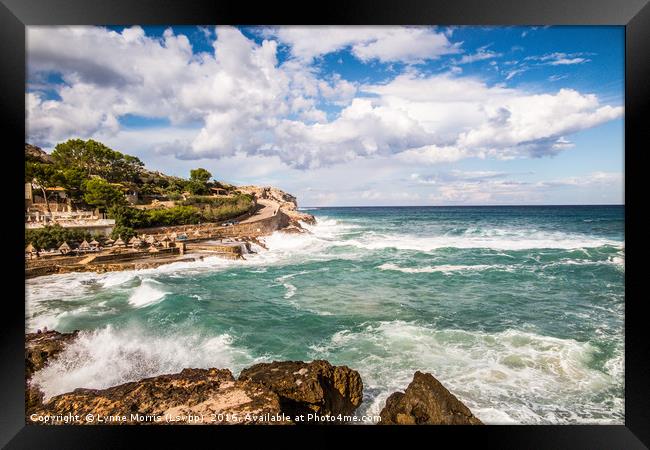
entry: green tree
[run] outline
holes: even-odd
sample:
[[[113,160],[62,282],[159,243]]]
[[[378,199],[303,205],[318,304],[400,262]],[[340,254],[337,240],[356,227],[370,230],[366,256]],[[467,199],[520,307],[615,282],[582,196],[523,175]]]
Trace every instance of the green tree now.
[[[126,242],[138,234],[133,228],[120,225],[116,225],[111,233],[111,238],[115,240],[120,237]]]
[[[25,245],[32,243],[37,249],[47,249],[58,248],[63,242],[74,243],[79,243],[85,239],[90,241],[92,238],[91,234],[85,231],[65,228],[57,224],[52,226],[48,225],[42,228],[36,229],[27,229],[25,232]]]
[[[100,178],[93,178],[84,182],[84,193],[83,197],[84,201],[90,205],[105,209],[109,208],[114,205],[119,205],[125,202],[124,196],[121,190],[105,180]]]
[[[115,220],[117,226],[121,226],[131,228],[144,228],[149,226],[148,216],[145,211],[122,204],[118,204],[111,206],[108,210],[108,217]]]
[[[47,212],[51,212],[48,198],[46,190],[48,188],[55,187],[57,183],[57,171],[50,164],[46,164],[35,162],[26,162],[25,169],[25,182],[31,183],[34,188],[41,190],[44,199],[46,203]]]
[[[205,195],[209,193],[209,189],[206,183],[201,182],[196,180],[192,180],[187,183],[186,188],[191,194],[196,195]]]
[[[56,182],[57,185],[63,187],[71,200],[78,202],[82,201],[84,196],[85,183],[87,179],[87,177],[83,170],[73,167],[58,170],[55,176]]]
[[[204,183],[206,183],[212,178],[212,174],[207,170],[203,168],[198,168],[190,171],[190,180],[192,181],[196,181]]]
[[[71,139],[65,142],[57,144],[51,155],[57,168],[78,168],[84,171],[87,176],[98,175],[112,182],[135,181],[140,170],[145,165],[136,157],[126,155],[114,150],[99,142],[90,139],[86,141],[79,139]]]
[[[213,175],[207,170],[203,168],[198,168],[190,171],[190,179],[185,188],[191,193],[195,195],[204,195],[209,193],[208,182]]]

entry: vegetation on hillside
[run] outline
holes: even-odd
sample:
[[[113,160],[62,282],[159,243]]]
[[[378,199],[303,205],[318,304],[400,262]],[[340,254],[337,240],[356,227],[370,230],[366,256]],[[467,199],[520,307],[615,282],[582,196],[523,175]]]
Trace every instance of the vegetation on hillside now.
[[[242,215],[251,210],[255,204],[251,196],[239,193],[234,186],[212,180],[213,176],[208,170],[201,168],[191,170],[189,180],[147,170],[139,158],[116,151],[99,142],[92,140],[72,139],[56,145],[50,156],[31,145],[26,145],[25,160],[25,182],[31,182],[37,194],[48,200],[47,190],[56,187],[64,188],[72,206],[82,210],[98,208],[116,221],[113,237],[121,236],[124,240],[134,235],[139,228],[193,224],[204,222],[216,222]],[[64,235],[61,226],[26,231],[26,244],[30,242],[40,248],[48,248],[67,239],[74,241],[89,236]],[[141,198],[176,202],[175,206],[141,210],[129,205],[124,194],[128,192],[137,192]],[[209,195],[213,187],[224,189],[231,195],[227,197],[214,197]]]
[[[48,249],[57,248],[64,242],[72,243],[73,242],[80,242],[84,240],[91,241],[94,239],[99,239],[100,235],[94,235],[85,231],[76,229],[64,228],[59,225],[48,226],[38,229],[26,229],[25,234],[25,239],[26,245],[31,244],[38,249]]]
[[[251,196],[241,194],[226,198],[211,198],[207,203],[189,199],[173,207],[142,210],[123,205],[114,205],[108,212],[109,216],[115,219],[116,227],[113,233],[115,235],[121,234],[124,239],[124,234],[131,234],[137,229],[164,226],[185,225],[206,222],[217,222],[242,215],[250,211],[255,204]]]

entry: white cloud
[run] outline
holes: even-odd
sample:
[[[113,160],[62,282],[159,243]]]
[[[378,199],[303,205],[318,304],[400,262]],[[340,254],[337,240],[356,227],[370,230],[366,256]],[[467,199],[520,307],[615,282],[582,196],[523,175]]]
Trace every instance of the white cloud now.
[[[523,67],[520,68],[511,70],[506,73],[506,80],[509,80],[516,76],[525,72],[526,72],[527,68]]]
[[[561,52],[554,52],[538,56],[530,56],[525,58],[526,60],[539,61],[540,64],[557,66],[558,65],[569,65],[586,63],[591,61],[591,59],[584,57],[592,53],[573,53],[569,54]]]
[[[478,48],[476,52],[472,54],[463,55],[461,58],[456,60],[454,64],[464,64],[471,63],[484,60],[496,58],[502,56],[502,54],[491,50],[488,50],[488,46],[484,46],[479,48]]]
[[[295,57],[309,62],[314,58],[347,48],[351,48],[351,53],[363,61],[378,60],[382,62],[390,62],[399,61],[409,63],[416,63],[431,59],[436,59],[443,55],[456,53],[460,51],[459,45],[450,42],[447,35],[428,27],[348,26],[343,27],[327,26],[287,26],[268,30],[265,35],[276,37],[291,48],[291,54]]]
[[[28,71],[32,74],[50,71],[60,72],[65,83],[56,89],[60,99],[47,99],[45,93],[27,93],[28,137],[37,144],[57,142],[72,137],[101,137],[112,142],[126,141],[127,132],[118,122],[126,114],[168,119],[172,125],[161,132],[165,139],[151,139],[149,150],[181,159],[232,158],[241,155],[276,158],[294,168],[316,168],[368,157],[395,157],[397,161],[408,165],[448,163],[465,158],[511,158],[553,155],[570,147],[570,134],[622,116],[623,108],[601,105],[595,95],[564,89],[554,93],[534,94],[497,85],[488,86],[482,79],[449,74],[425,75],[412,68],[381,84],[357,84],[332,73],[322,77],[307,59],[348,46],[361,59],[416,61],[459,50],[443,34],[429,28],[362,27],[328,28],[287,27],[268,32],[291,45],[296,58],[278,63],[278,42],[269,38],[258,44],[232,27],[216,27],[213,53],[194,54],[187,38],[167,30],[161,39],[147,37],[139,26],[126,29],[120,33],[97,27],[28,27]],[[322,107],[324,103],[342,109],[331,121]]]
[[[578,177],[570,177],[554,180],[535,182],[505,179],[509,174],[495,172],[491,174],[486,172],[485,174],[466,172],[454,172],[431,177],[417,175],[412,179],[425,181],[420,184],[429,184],[433,190],[428,197],[431,201],[441,204],[534,204],[548,202],[552,191],[564,192],[568,188],[572,189],[574,196],[581,191],[593,195],[594,191],[607,193],[607,199],[614,202],[623,201],[616,198],[616,193],[622,193],[623,179],[623,174],[618,172],[595,172]],[[436,179],[435,183],[426,181]]]
[[[582,58],[561,58],[550,62],[550,65],[566,65],[579,64],[590,61],[590,59]]]
[[[623,173],[617,172],[608,172],[599,171],[578,177],[569,177],[557,180],[546,181],[540,182],[535,185],[538,187],[552,188],[569,187],[603,187],[621,187],[624,183],[624,177]]]
[[[559,80],[567,78],[569,76],[566,74],[561,75],[557,74],[559,75],[552,75],[548,77],[548,80],[552,82],[559,81]]]

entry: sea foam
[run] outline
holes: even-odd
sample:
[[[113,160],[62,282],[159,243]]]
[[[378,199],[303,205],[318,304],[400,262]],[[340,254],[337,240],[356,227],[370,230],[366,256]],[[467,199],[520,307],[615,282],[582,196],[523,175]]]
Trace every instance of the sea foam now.
[[[441,272],[447,274],[460,271],[479,271],[491,269],[497,269],[510,267],[511,266],[495,265],[440,265],[436,266],[414,267],[415,268],[407,267],[401,267],[392,263],[385,263],[377,267],[382,270],[386,270],[397,271],[405,273],[426,273]]]
[[[440,330],[431,326],[401,321],[385,321],[362,325],[354,329],[337,332],[326,342],[311,347],[313,358],[344,358],[344,363],[360,371],[367,394],[359,413],[378,414],[390,393],[407,388],[416,370],[432,373],[481,419],[488,423],[623,423],[623,403],[616,395],[622,386],[618,371],[622,358],[622,350],[605,364],[602,370],[591,368],[592,361],[597,351],[590,343],[541,335],[512,329],[492,333],[449,329]]]
[[[340,245],[350,245],[369,250],[376,250],[390,248],[406,250],[430,251],[443,248],[458,248],[462,249],[481,248],[515,251],[533,249],[575,249],[608,246],[621,247],[623,243],[607,239],[567,233],[549,233],[545,232],[525,233],[517,231],[509,234],[493,235],[485,234],[481,236],[468,235],[456,236],[434,235],[428,236],[404,234],[406,235],[385,234],[369,232],[358,239],[351,239],[340,243]]]
[[[158,375],[179,372],[185,368],[227,368],[235,372],[250,364],[265,360],[265,358],[253,358],[246,349],[235,346],[232,337],[228,334],[217,334],[213,336],[200,336],[192,333],[163,335],[147,333],[137,328],[118,329],[109,326],[92,332],[82,331],[78,338],[44,368],[35,373],[32,381],[39,385],[43,391],[46,399],[81,387],[85,388],[102,389],[124,383]]]
[[[129,298],[128,303],[137,308],[143,308],[158,303],[164,299],[167,293],[158,287],[161,283],[151,279],[144,279],[140,286],[136,288],[132,295]]]

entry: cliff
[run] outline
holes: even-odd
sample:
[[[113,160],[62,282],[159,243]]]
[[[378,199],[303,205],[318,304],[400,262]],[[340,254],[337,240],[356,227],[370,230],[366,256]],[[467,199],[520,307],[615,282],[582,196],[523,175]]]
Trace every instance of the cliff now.
[[[52,164],[53,160],[51,156],[40,148],[36,146],[32,145],[28,143],[25,143],[25,157],[26,161],[33,161],[42,163],[47,164]]]
[[[278,204],[280,210],[286,214],[290,219],[293,226],[300,227],[299,222],[304,222],[310,224],[315,224],[315,220],[314,216],[309,214],[298,211],[298,205],[296,197],[277,188],[268,186],[264,187],[250,185],[246,186],[240,186],[236,189],[243,193],[252,195],[257,199],[269,200]]]

